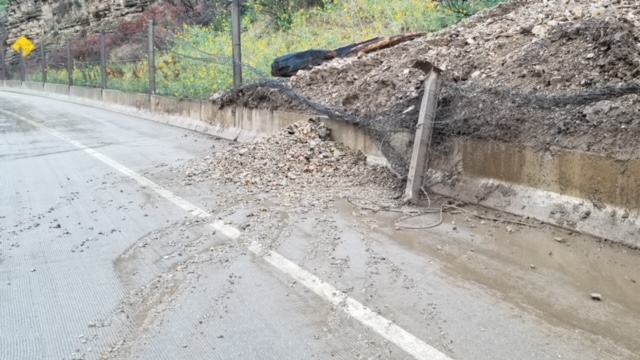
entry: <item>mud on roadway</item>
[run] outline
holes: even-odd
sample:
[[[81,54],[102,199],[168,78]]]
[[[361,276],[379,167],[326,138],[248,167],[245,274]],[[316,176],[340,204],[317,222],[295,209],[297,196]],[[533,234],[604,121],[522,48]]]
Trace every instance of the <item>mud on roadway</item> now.
[[[182,164],[149,172],[150,178],[167,178],[189,198],[198,199],[218,219],[244,231],[236,241],[225,241],[200,221],[177,223],[139,240],[117,263],[123,277],[135,277],[140,262],[167,262],[167,271],[130,293],[113,319],[134,323],[133,332],[106,353],[107,358],[145,356],[158,342],[169,341],[177,328],[184,330],[172,353],[209,351],[221,358],[258,358],[267,353],[287,354],[284,342],[308,343],[295,357],[411,359],[409,355],[344,315],[343,308],[318,302],[301,283],[271,271],[245,250],[253,240],[287,258],[454,359],[638,359],[640,323],[640,271],[638,251],[523,218],[431,196],[431,213],[404,219],[413,212],[401,204],[402,183],[388,169],[367,167],[363,155],[324,138],[322,122],[299,123],[255,144],[236,144]],[[411,131],[415,125],[424,75],[412,65],[418,60],[427,60],[446,70],[436,134],[443,143],[456,137],[509,141],[539,147],[555,146],[601,153],[621,159],[639,156],[633,141],[640,131],[638,96],[630,95],[593,103],[557,108],[527,107],[486,90],[499,89],[543,96],[576,94],[634,80],[637,75],[637,48],[628,45],[637,40],[638,8],[636,2],[552,2],[532,1],[507,3],[442,32],[374,54],[329,63],[288,80],[292,89],[316,103],[347,112],[366,123],[377,122]],[[221,106],[234,105],[313,113],[317,112],[268,87],[250,86],[215,99]],[[301,323],[311,320],[311,333],[284,320],[292,316]],[[237,328],[237,320],[246,318],[246,307],[256,325]],[[248,333],[256,344],[237,346]],[[263,336],[269,332],[280,341],[264,343]],[[275,286],[263,271],[279,280]],[[260,311],[255,311],[254,302],[262,303]],[[272,290],[284,286],[284,294]]]
[[[239,267],[247,253],[244,247],[253,240],[281,254],[330,283],[347,296],[351,296],[426,341],[454,359],[560,358],[569,359],[636,359],[640,350],[635,335],[640,328],[638,251],[541,223],[431,195],[432,209],[444,209],[441,222],[439,211],[405,219],[416,208],[408,209],[401,204],[402,183],[386,169],[367,167],[361,154],[320,136],[326,131],[322,122],[301,122],[253,144],[231,144],[229,148],[166,170],[171,178],[194,195],[217,190],[207,205],[213,209],[225,208],[215,216],[244,231],[237,242],[210,244],[197,229],[205,224],[179,224],[172,230],[142,239],[124,259],[151,256],[164,244],[171,244],[183,229],[192,237],[179,236],[183,259],[175,257],[176,265],[148,289],[133,296],[130,311],[146,319],[137,339],[168,331],[167,318],[174,322],[183,302],[208,284],[205,280],[220,272],[229,274],[228,284],[213,300],[213,304],[201,321],[212,324],[236,313],[235,299],[247,299],[241,285],[253,282]],[[349,348],[316,356],[355,359],[364,358],[409,359],[406,354],[367,331]],[[350,325],[339,307],[333,307],[318,320],[322,330],[314,335],[314,341],[333,343]],[[288,300],[305,287],[286,278]],[[138,305],[160,296],[160,304],[149,317],[149,310]],[[224,337],[216,340],[220,350],[226,347]],[[590,298],[594,292],[602,296],[601,302]]]
[[[149,121],[50,99],[2,92],[0,99],[0,168],[3,172],[0,216],[0,358],[121,359],[302,359],[416,359],[387,329],[395,326],[431,347],[430,353],[445,359],[638,359],[640,253],[539,223],[431,196],[433,210],[447,204],[440,220],[440,211],[400,220],[415,211],[399,204],[402,185],[384,168],[366,167],[364,156],[330,140],[322,122],[301,122],[257,143],[237,144]],[[273,257],[251,251],[255,243],[311,275],[332,293],[320,296],[304,281],[273,265]],[[386,320],[378,330],[357,319],[366,312],[353,311],[356,302]],[[241,234],[228,237],[231,226]],[[351,301],[327,301],[327,296]],[[600,301],[592,299],[592,293],[600,293]]]

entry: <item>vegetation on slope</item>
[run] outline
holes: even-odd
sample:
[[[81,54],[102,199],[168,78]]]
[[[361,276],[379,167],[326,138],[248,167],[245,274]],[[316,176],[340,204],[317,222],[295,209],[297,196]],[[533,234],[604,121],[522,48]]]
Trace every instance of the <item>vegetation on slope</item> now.
[[[317,5],[310,7],[301,5],[299,0],[296,7],[286,0],[254,0],[244,6],[242,22],[242,45],[245,81],[252,81],[269,76],[271,63],[276,57],[292,52],[313,49],[330,49],[378,36],[386,36],[415,31],[436,31],[482,9],[496,5],[504,0],[380,0],[307,0]],[[226,18],[207,25],[185,25],[175,35],[169,48],[156,56],[158,94],[187,98],[206,98],[215,92],[229,89],[232,85],[232,73],[231,58],[232,52],[230,22]],[[109,87],[127,91],[148,91],[148,69],[146,61],[135,63],[109,65]],[[75,73],[74,83],[95,86],[99,84],[99,69],[96,65]],[[48,81],[63,83],[67,81],[67,71],[51,69]],[[33,79],[38,81],[39,75],[34,74]]]

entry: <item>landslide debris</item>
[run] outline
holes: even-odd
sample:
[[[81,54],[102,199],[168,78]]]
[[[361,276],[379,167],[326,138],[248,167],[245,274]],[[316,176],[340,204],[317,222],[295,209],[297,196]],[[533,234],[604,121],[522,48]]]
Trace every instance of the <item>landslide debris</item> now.
[[[331,140],[331,130],[323,121],[311,119],[305,122],[297,122],[270,136],[253,143],[235,144],[225,152],[219,152],[200,161],[189,165],[186,175],[199,181],[212,178],[223,182],[245,186],[259,192],[304,189],[309,196],[323,196],[330,198],[333,192],[367,184],[372,184],[388,189],[397,189],[402,185],[399,179],[386,169],[366,165],[366,157],[362,152],[350,149],[342,144]]]
[[[415,125],[425,75],[413,65],[418,61],[429,61],[446,70],[441,94],[436,135],[440,142],[459,136],[519,143],[545,148],[551,146],[602,153],[618,158],[635,158],[640,156],[640,151],[634,144],[640,133],[640,102],[637,94],[614,96],[604,100],[565,106],[534,106],[515,97],[509,97],[510,93],[537,97],[586,94],[608,87],[615,88],[623,84],[638,82],[640,75],[640,2],[629,0],[606,1],[564,0],[553,1],[533,0],[508,2],[481,13],[460,24],[395,47],[359,57],[333,60],[309,71],[302,71],[288,81],[293,90],[320,105],[348,111],[368,122],[394,124],[401,129],[412,129]],[[228,94],[224,104],[241,103],[255,107],[273,107],[270,96],[248,103],[243,99],[252,98],[252,90]],[[277,109],[298,111],[301,104],[294,100],[279,99]]]

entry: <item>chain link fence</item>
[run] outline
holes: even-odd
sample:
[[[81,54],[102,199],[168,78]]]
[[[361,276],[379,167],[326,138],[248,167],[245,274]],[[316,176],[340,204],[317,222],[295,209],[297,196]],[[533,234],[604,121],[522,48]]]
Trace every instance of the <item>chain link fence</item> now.
[[[179,47],[173,46],[180,34],[150,22],[145,26],[129,31],[101,32],[65,39],[46,37],[33,41],[38,48],[25,59],[12,50],[4,49],[5,56],[0,74],[4,79],[81,86],[171,96],[175,96],[175,84],[179,81],[188,83],[187,74],[205,77],[212,73],[224,82],[216,87],[233,89],[233,58],[210,54],[184,39]],[[640,93],[640,83],[636,82],[581,91],[574,94],[534,94],[507,88],[483,86],[469,82],[458,82],[444,75],[435,127],[433,151],[446,152],[453,138],[487,139],[508,141],[518,144],[532,144],[543,147],[565,145],[572,132],[595,133],[596,125],[583,121],[582,108],[598,102]],[[392,108],[377,114],[355,115],[344,107],[329,106],[306,97],[283,80],[275,79],[247,63],[240,63],[243,71],[244,86],[215,97],[223,104],[235,102],[250,93],[264,103],[277,103],[283,96],[299,106],[284,110],[313,113],[349,123],[362,129],[374,139],[394,170],[399,174],[406,174],[409,162],[410,146],[415,130],[421,96],[401,102]],[[558,119],[558,113],[571,120],[572,127]],[[627,131],[628,137],[636,133]],[[480,163],[489,159],[476,159]]]

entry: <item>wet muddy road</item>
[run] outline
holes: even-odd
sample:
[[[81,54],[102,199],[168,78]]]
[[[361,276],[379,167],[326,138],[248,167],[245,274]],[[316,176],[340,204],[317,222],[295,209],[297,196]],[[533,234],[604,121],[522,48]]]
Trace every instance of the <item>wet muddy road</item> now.
[[[229,146],[226,142],[177,128],[101,110],[48,99],[2,92],[0,98],[0,359],[534,359],[640,359],[640,252],[547,226],[525,226],[488,219],[502,215],[472,206],[445,214],[443,225],[426,230],[396,229],[394,222],[401,214],[369,211],[339,197],[322,206],[289,202],[275,194],[247,193],[213,180],[193,181],[187,171],[189,159],[206,157]],[[437,221],[436,214],[412,220],[417,224]],[[592,300],[591,293],[600,293],[602,301]]]

